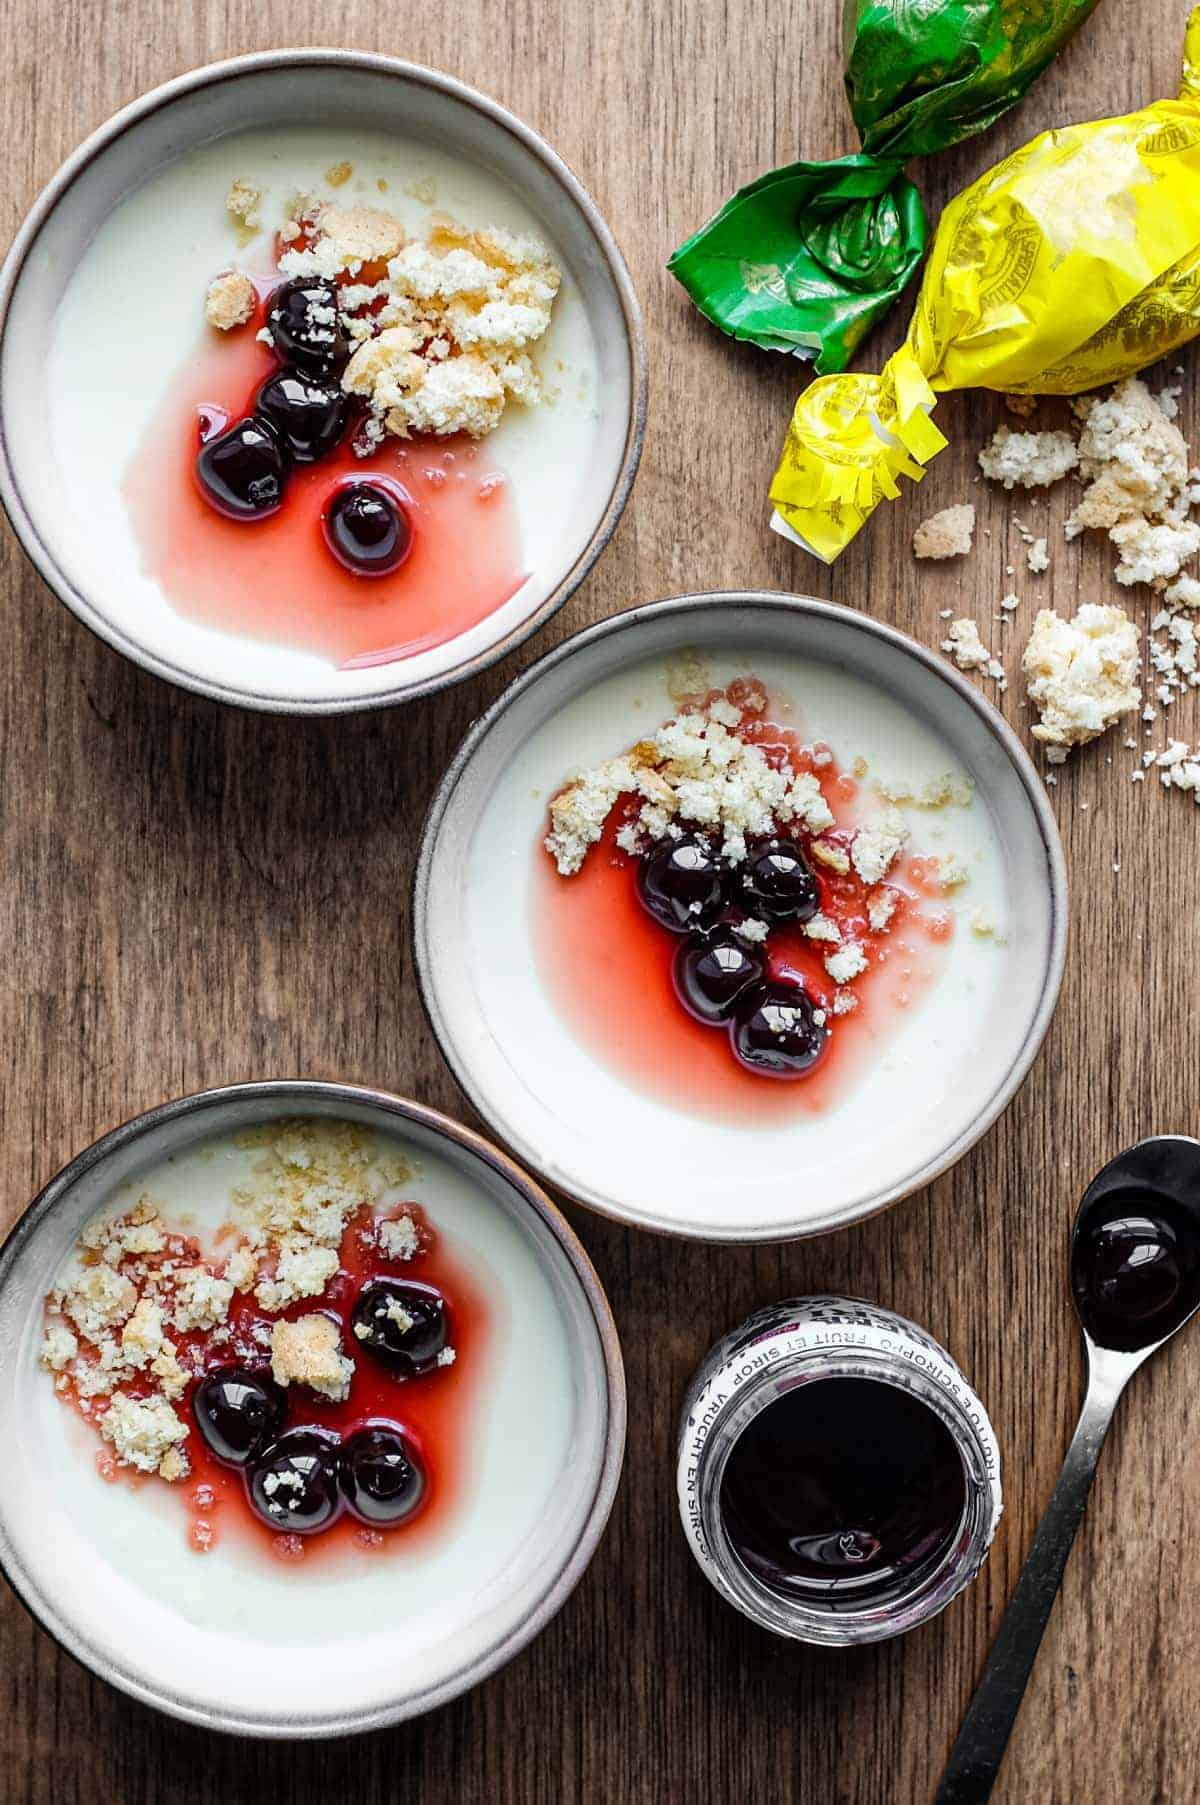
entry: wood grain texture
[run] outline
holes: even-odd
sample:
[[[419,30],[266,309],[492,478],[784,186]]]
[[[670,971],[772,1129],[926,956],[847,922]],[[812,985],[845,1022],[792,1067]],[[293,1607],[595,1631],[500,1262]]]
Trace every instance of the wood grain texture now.
[[[1052,794],[1066,841],[1076,909],[1062,1006],[1035,1071],[1004,1118],[951,1174],[875,1222],[807,1244],[742,1250],[675,1245],[570,1212],[608,1287],[625,1345],[631,1406],[628,1467],[612,1524],[590,1572],[559,1618],[509,1669],[451,1707],[392,1733],[286,1752],[174,1726],[111,1692],[59,1653],[5,1589],[0,1597],[0,1794],[8,1805],[293,1805],[316,1798],[468,1805],[744,1805],[806,1799],[868,1805],[928,1800],[1056,1471],[1081,1393],[1081,1363],[1064,1281],[1068,1223],[1083,1183],[1114,1150],[1145,1132],[1196,1130],[1197,1025],[1193,1011],[1200,821],[1187,799],[1128,781],[1133,758],[1113,735],[1067,769]],[[346,1],[0,0],[0,47],[9,129],[0,229],[5,239],[66,152],[114,109],[158,81],[223,54],[300,42],[367,47],[430,63],[490,91],[547,134],[595,193],[628,255],[647,315],[652,371],[650,430],[634,501],[598,569],[548,631],[484,680],[399,713],[304,723],[225,711],[147,678],[90,637],[50,596],[5,533],[0,934],[3,1221],[71,1155],[116,1122],[164,1098],[226,1080],[296,1074],[377,1082],[465,1115],[415,996],[406,909],[415,842],[430,789],[468,723],[510,676],[571,631],[631,604],[693,587],[802,589],[862,608],[934,644],[945,606],[988,623],[1013,672],[1035,604],[1115,596],[1104,547],[1061,544],[1062,498],[1014,511],[1050,526],[1055,561],[1041,580],[1024,575],[1008,497],[973,483],[974,453],[999,411],[992,397],[948,398],[938,413],[953,442],[921,488],[881,515],[831,571],[768,534],[764,493],[800,370],[788,361],[729,346],[700,321],[662,268],[669,250],[739,182],[780,161],[856,148],[840,87],[836,0],[528,0],[429,10]],[[827,1286],[879,1299],[927,1324],[963,1363],[992,1411],[1006,1459],[1007,1513],[984,1577],[939,1620],[899,1644],[836,1655],[782,1646],[726,1610],[693,1566],[674,1516],[670,1448],[681,1389],[708,1344],[758,1303]],[[1197,1797],[1193,1551],[1200,1542],[1200,1333],[1141,1373],[1122,1409],[997,1795],[1006,1804],[1180,1805]],[[919,171],[932,212],[979,170],[1042,126],[1117,112],[1177,89],[1182,0],[1108,0],[1014,118]],[[981,511],[976,553],[946,570],[916,566],[908,539],[920,515],[970,495]],[[1015,627],[993,621],[1011,561],[1023,606]],[[1186,360],[1185,425],[1199,435],[1194,354]],[[1002,700],[1009,720],[1028,726],[1017,683]],[[1200,737],[1188,702],[1172,726]]]

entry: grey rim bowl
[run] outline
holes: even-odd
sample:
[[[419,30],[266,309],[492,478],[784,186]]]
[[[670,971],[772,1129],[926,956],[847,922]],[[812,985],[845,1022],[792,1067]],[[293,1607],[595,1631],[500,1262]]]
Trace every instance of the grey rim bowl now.
[[[450,76],[398,59],[351,50],[296,48],[253,53],[203,66],[162,84],[118,111],[73,152],[37,197],[0,267],[0,349],[7,329],[13,295],[42,228],[65,193],[103,151],[166,106],[203,88],[273,69],[322,67],[365,70],[438,91],[472,108],[506,132],[543,165],[586,222],[620,303],[628,352],[630,401],[622,459],[606,505],[583,550],[536,609],[494,644],[450,670],[419,681],[402,681],[403,660],[380,669],[397,673],[395,680],[368,695],[328,698],[271,695],[241,689],[199,675],[148,650],[105,616],[70,578],[36,526],[22,494],[19,475],[0,415],[0,501],[24,550],[52,591],[94,635],[159,678],[218,701],[265,712],[292,714],[334,714],[399,704],[470,679],[514,651],[558,611],[583,581],[607,545],[628,500],[642,452],[647,406],[647,354],[640,308],[625,260],[597,205],[565,162],[540,135],[495,101]]]
[[[480,1656],[441,1683],[383,1706],[314,1721],[301,1717],[258,1718],[232,1709],[216,1711],[172,1690],[167,1678],[160,1687],[120,1666],[76,1631],[68,1605],[38,1584],[14,1553],[5,1518],[4,1481],[0,1477],[0,1569],[32,1616],[65,1651],[118,1690],[179,1719],[224,1732],[268,1738],[311,1738],[362,1732],[406,1720],[449,1702],[506,1664],[544,1628],[567,1600],[592,1558],[611,1512],[623,1463],[626,1422],[626,1390],[619,1338],[604,1289],[583,1247],[555,1205],[515,1162],[485,1139],[437,1111],[410,1100],[357,1085],[305,1080],[269,1080],[214,1088],[154,1107],[111,1131],[72,1160],[27,1207],[0,1248],[0,1301],[6,1296],[14,1266],[60,1203],[101,1165],[153,1133],[161,1141],[178,1124],[192,1139],[197,1118],[213,1117],[209,1132],[219,1132],[241,1108],[278,1103],[280,1115],[311,1111],[336,1116],[342,1107],[387,1118],[396,1133],[417,1130],[436,1143],[442,1157],[467,1165],[478,1161],[501,1178],[548,1230],[564,1254],[580,1286],[598,1337],[606,1375],[605,1424],[595,1487],[586,1521],[569,1557],[549,1579],[535,1605]],[[27,1312],[40,1304],[40,1292],[20,1298],[18,1307]],[[169,1667],[169,1652],[158,1650],[158,1659]]]
[[[689,593],[639,606],[585,630],[559,645],[511,683],[466,735],[435,794],[423,828],[414,883],[413,927],[418,981],[424,1007],[444,1057],[477,1112],[515,1154],[571,1200],[625,1224],[676,1237],[731,1243],[778,1242],[828,1232],[878,1213],[936,1179],[963,1157],[1000,1116],[1024,1081],[1048,1030],[1060,992],[1068,940],[1068,891],[1065,861],[1054,815],[1032,760],[1002,716],[951,664],[895,628],[854,610],[810,597],[759,591]],[[430,890],[439,837],[466,774],[485,783],[487,772],[472,769],[492,730],[523,700],[572,661],[606,641],[635,640],[655,623],[673,619],[694,623],[694,631],[680,636],[679,644],[703,643],[705,618],[728,619],[744,607],[802,619],[826,619],[877,641],[924,667],[971,709],[1014,768],[1033,814],[1046,861],[1048,941],[1039,999],[1012,1062],[983,1109],[948,1143],[920,1160],[895,1182],[822,1217],[771,1225],[699,1224],[624,1206],[621,1199],[563,1174],[540,1146],[517,1129],[476,1078],[470,1037],[455,1035],[439,994],[438,970],[460,959],[462,950],[442,922],[431,921]]]

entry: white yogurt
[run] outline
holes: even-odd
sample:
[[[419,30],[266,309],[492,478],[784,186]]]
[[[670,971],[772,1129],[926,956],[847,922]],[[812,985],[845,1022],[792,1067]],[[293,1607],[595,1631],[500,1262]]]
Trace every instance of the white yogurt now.
[[[175,1488],[153,1478],[137,1486],[102,1481],[95,1467],[99,1436],[56,1397],[48,1375],[32,1376],[39,1459],[49,1465],[52,1490],[75,1531],[89,1541],[96,1561],[197,1628],[230,1632],[266,1643],[305,1639],[325,1646],[362,1640],[365,1628],[390,1615],[404,1618],[414,1658],[444,1635],[446,1614],[466,1600],[483,1611],[504,1592],[507,1571],[551,1519],[573,1436],[572,1360],[561,1312],[527,1237],[444,1161],[374,1133],[369,1140],[379,1156],[402,1154],[414,1176],[382,1194],[380,1205],[406,1200],[420,1202],[445,1245],[494,1305],[491,1340],[475,1382],[477,1403],[467,1434],[466,1484],[451,1517],[410,1553],[399,1536],[380,1554],[339,1547],[312,1564],[285,1565],[264,1554],[260,1540],[226,1532],[213,1552],[201,1557],[187,1546],[188,1513]],[[247,1182],[261,1153],[225,1135],[204,1141],[121,1185],[103,1214],[121,1214],[148,1192],[169,1226],[206,1238],[234,1218],[230,1193]]]
[[[548,238],[545,226],[502,180],[463,158],[378,132],[314,126],[241,132],[200,146],[162,168],[119,204],[80,255],[53,321],[44,379],[51,447],[38,504],[56,517],[55,546],[75,584],[130,628],[148,649],[178,664],[219,677],[235,661],[239,684],[272,692],[310,688],[329,667],[303,651],[225,634],[180,615],[144,569],[120,488],[131,459],[172,381],[202,339],[204,293],[213,274],[232,263],[261,268],[270,255],[270,236],[296,191],[310,191],[394,211],[411,234],[423,235],[435,210],[480,227],[491,224]],[[530,410],[511,405],[487,448],[510,477],[522,537],[523,568],[534,573],[569,564],[587,488],[599,457],[600,414],[595,340],[577,277],[557,246],[548,244],[564,275],[548,333],[532,352],[547,387],[547,399]],[[228,186],[240,176],[265,189],[262,234],[246,246],[223,204]],[[527,584],[496,614],[462,637],[462,651],[472,652],[509,629],[528,611]],[[379,671],[337,674],[346,693],[378,687]],[[324,171],[344,160],[353,164],[352,179],[334,192]]]

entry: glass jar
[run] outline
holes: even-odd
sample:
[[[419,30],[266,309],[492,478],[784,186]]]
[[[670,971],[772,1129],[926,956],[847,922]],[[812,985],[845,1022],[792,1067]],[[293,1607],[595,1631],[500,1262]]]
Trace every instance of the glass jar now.
[[[679,1506],[689,1545],[708,1579],[725,1598],[755,1622],[788,1638],[832,1646],[856,1645],[899,1635],[934,1616],[976,1576],[992,1542],[1002,1509],[999,1449],[986,1411],[955,1362],[935,1340],[908,1320],[879,1306],[849,1298],[819,1296],[789,1300],[761,1310],[715,1345],[693,1379],[685,1401],[679,1433],[677,1479]],[[932,1412],[947,1431],[964,1469],[961,1516],[956,1528],[929,1559],[871,1585],[774,1584],[751,1569],[731,1538],[722,1505],[723,1480],[735,1446],[761,1412],[800,1386],[825,1379],[869,1379],[896,1387]]]

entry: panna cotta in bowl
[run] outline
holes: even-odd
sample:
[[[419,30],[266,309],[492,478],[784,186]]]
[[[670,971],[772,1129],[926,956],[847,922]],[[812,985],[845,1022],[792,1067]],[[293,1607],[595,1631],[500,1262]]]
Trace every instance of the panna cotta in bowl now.
[[[0,1557],[11,1584],[46,1628],[103,1678],[176,1715],[220,1728],[264,1735],[330,1735],[396,1721],[446,1701],[510,1658],[555,1612],[587,1565],[611,1508],[624,1444],[624,1392],[619,1346],[603,1292],[577,1240],[537,1187],[488,1144],[425,1108],[352,1086],[276,1081],[205,1093],[154,1110],[99,1141],[53,1181],[19,1221],[0,1255],[0,1326],[10,1353],[0,1385],[0,1419],[13,1451],[0,1482]]]
[[[508,651],[560,606],[602,550],[626,500],[640,451],[646,377],[637,304],[621,255],[590,198],[548,145],[499,106],[448,78],[393,60],[332,50],[257,54],[197,71],[143,97],[85,143],[43,193],[18,236],[0,278],[0,493],[24,545],[58,595],[94,630],[152,671],[221,699],[282,711],[334,711],[397,701],[460,679]]]
[[[1041,1043],[1057,997],[1065,948],[1066,898],[1061,847],[1037,774],[1000,717],[943,661],[876,620],[809,599],[757,594],[684,597],[634,610],[577,636],[519,679],[469,734],[430,809],[416,884],[416,952],[424,999],[443,1050],[477,1108],[519,1156],[581,1202],[641,1226],[713,1239],[769,1239],[818,1232],[866,1215],[928,1181],[971,1146],[1013,1095]]]

